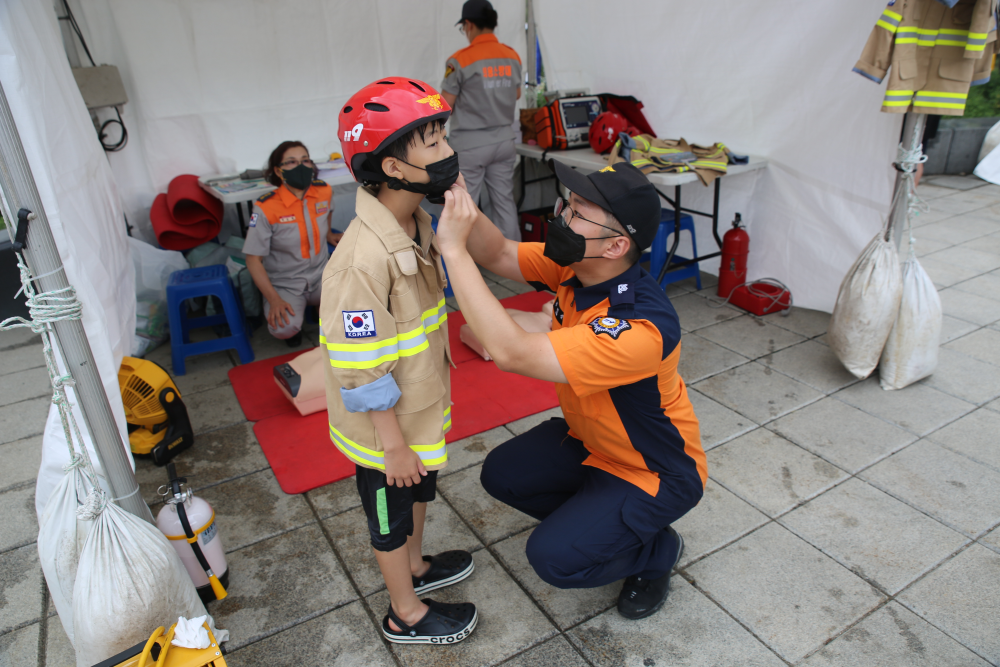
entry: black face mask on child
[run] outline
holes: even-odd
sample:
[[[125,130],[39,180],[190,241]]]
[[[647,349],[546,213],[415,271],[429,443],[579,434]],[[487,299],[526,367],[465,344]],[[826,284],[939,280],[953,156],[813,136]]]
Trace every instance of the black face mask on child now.
[[[403,190],[419,194],[425,195],[429,203],[438,204],[444,204],[444,194],[457,180],[459,173],[458,155],[455,153],[445,159],[429,164],[425,167],[419,167],[404,160],[400,160],[410,166],[427,171],[430,178],[429,183],[416,183],[392,177],[387,178],[388,187],[395,190]]]

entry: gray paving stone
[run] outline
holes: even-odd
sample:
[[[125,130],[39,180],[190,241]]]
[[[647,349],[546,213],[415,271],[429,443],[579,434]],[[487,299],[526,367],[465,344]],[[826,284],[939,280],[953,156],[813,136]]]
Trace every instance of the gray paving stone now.
[[[673,528],[683,536],[685,547],[679,566],[683,568],[708,553],[722,547],[739,538],[767,522],[768,517],[711,479],[709,479],[703,497],[697,506],[673,524]]]
[[[521,532],[537,524],[536,520],[494,499],[484,491],[479,480],[482,465],[478,465],[438,480],[438,489],[462,517],[471,527],[481,541],[488,545],[507,537]]]
[[[1000,612],[996,603],[1000,596],[1000,555],[977,544],[973,545],[949,561],[897,597],[901,603],[964,645],[995,664],[1000,662]]]
[[[986,325],[1000,320],[1000,302],[956,289],[945,289],[940,292],[943,313],[951,316],[977,324]]]
[[[735,412],[702,394],[693,388],[688,388],[688,395],[699,422],[702,447],[706,451],[733,438],[757,428],[757,424],[746,417]]]
[[[678,371],[686,383],[690,384],[745,363],[750,359],[706,339],[694,333],[685,333],[681,341],[681,356],[678,366]]]
[[[0,516],[4,517],[3,522],[3,529],[0,533],[0,553],[36,542],[38,529],[35,506],[35,493],[34,484],[0,493]]]
[[[621,587],[621,582],[616,582],[597,588],[573,589],[559,589],[548,584],[539,578],[526,557],[526,545],[533,529],[497,543],[493,545],[493,552],[527,591],[533,600],[539,605],[561,630],[565,630],[608,609],[616,603]]]
[[[996,232],[964,243],[958,247],[968,248],[977,251],[995,255],[1000,255],[1000,232]],[[995,295],[989,298],[996,298]]]
[[[929,181],[922,181],[916,190],[918,195],[924,200],[928,200],[943,196],[954,194],[953,189],[936,185]]]
[[[37,478],[41,460],[42,436],[40,435],[13,442],[0,445],[0,460],[3,464],[0,468],[0,491],[32,482]]]
[[[995,300],[1000,300],[1000,275],[994,272],[980,275],[963,282],[956,284],[953,288],[960,291],[967,292],[982,297]]]
[[[997,445],[1000,431],[1000,414],[989,410],[980,409],[969,414],[928,436],[929,439],[949,449],[988,466],[1000,473],[1000,449]]]
[[[781,518],[779,522],[845,566],[891,595],[896,593],[968,542],[967,538],[864,482],[854,478],[812,500]]]
[[[281,489],[271,470],[264,470],[202,490],[198,495],[211,504],[215,512],[219,532],[228,553],[316,520],[302,495],[286,495]]]
[[[921,381],[921,383],[974,404],[983,404],[1000,395],[1000,368],[948,348],[939,349],[938,364],[933,374]]]
[[[943,249],[953,247],[955,244],[937,239],[925,239],[919,238],[919,229],[915,234],[914,249],[917,256],[922,260],[925,256],[929,256]]]
[[[564,636],[560,635],[513,658],[503,663],[503,667],[589,667],[588,663],[581,657],[579,653]]]
[[[0,406],[0,443],[12,442],[43,433],[51,401],[49,396],[31,399],[12,405]]]
[[[0,554],[0,633],[4,633],[40,619],[43,610],[42,595],[44,583],[40,566],[37,548],[33,543],[32,544]]]
[[[446,648],[426,645],[408,646],[393,644],[391,648],[401,663],[408,667],[437,666],[450,665],[468,667],[497,664],[555,635],[558,631],[545,617],[489,553],[484,550],[476,554],[476,570],[468,579],[456,585],[432,592],[431,598],[446,603],[471,602],[476,605],[479,616],[477,626],[472,635],[458,644]],[[388,591],[382,591],[368,598],[371,607],[380,619],[389,607]]]
[[[210,431],[242,422],[247,421],[230,384],[193,394],[186,395],[184,399],[196,438]]]
[[[505,278],[503,278],[497,283],[506,288],[515,294],[521,294],[535,291],[534,287],[518,281]]]
[[[935,286],[939,289],[948,288],[952,286],[975,277],[980,274],[976,270],[966,267],[961,267],[935,259],[931,256],[927,256],[920,259],[921,265],[930,277]]]
[[[915,441],[917,436],[833,398],[827,397],[770,423],[768,428],[813,453],[852,473],[859,470]]]
[[[927,440],[922,440],[893,455],[859,475],[888,493],[902,499],[972,538],[1000,522],[1000,473]]]
[[[785,376],[758,362],[751,363],[729,370],[695,384],[693,388],[759,424],[765,423],[788,413],[820,398],[822,394],[809,386]]]
[[[382,589],[385,585],[371,546],[367,519],[362,508],[358,507],[325,520],[324,524],[338,552],[347,564],[355,583],[365,596]],[[423,542],[423,553],[430,555],[453,549],[462,549],[473,552],[482,548],[481,542],[472,534],[446,502],[440,499],[429,503]]]
[[[870,667],[894,667],[902,665],[909,667],[984,667],[989,664],[963,646],[897,603],[891,602],[839,637],[803,662],[802,667],[829,667],[851,665]]]
[[[699,294],[691,293],[672,298],[671,301],[678,315],[681,328],[685,331],[694,331],[716,323],[742,316],[743,312],[727,305],[719,308],[711,308],[706,298]]]
[[[187,399],[188,394],[193,394],[229,384],[228,371],[234,367],[232,360],[226,350],[185,358],[185,375],[177,375],[173,369],[170,344],[159,346],[145,357],[159,364],[166,369],[173,379],[183,398]]]
[[[355,599],[355,593],[318,526],[308,526],[252,545],[227,556],[230,573],[229,595],[224,600],[213,602],[211,611],[218,626],[229,630],[231,634],[227,649],[234,650],[296,623],[302,622],[313,616],[343,605]]]
[[[918,194],[925,198],[923,193],[929,188],[935,190],[942,190],[946,194],[954,194],[948,190],[960,190],[965,191],[980,187],[984,184],[979,178],[953,175],[939,175],[933,177],[932,184],[918,186]]]
[[[13,349],[6,349],[0,348],[0,377],[9,374],[33,368],[45,368],[45,362],[41,342],[31,341],[30,343]],[[0,346],[4,341],[0,340]]]
[[[510,297],[515,295],[515,292],[505,286],[498,283],[494,284],[487,283],[491,292],[498,300]]]
[[[506,424],[506,429],[516,436],[524,433],[538,425],[553,418],[563,418],[561,407],[557,407],[538,413],[510,423]]]
[[[766,322],[797,333],[808,338],[812,338],[824,334],[828,329],[830,314],[822,311],[808,309],[796,307],[792,307],[789,311],[784,311],[767,315],[761,318]]]
[[[1000,553],[1000,528],[996,528],[980,538],[979,542],[988,548],[991,548]]]
[[[379,636],[361,602],[354,602],[226,655],[227,664],[243,667],[270,667],[277,664],[288,665],[301,665],[320,664],[333,667],[393,667],[395,662]]]
[[[255,438],[250,423],[243,423],[196,436],[192,447],[176,456],[173,461],[179,474],[188,478],[190,487],[197,492],[209,486],[268,468],[267,460]],[[160,500],[157,490],[159,486],[166,484],[168,479],[165,467],[155,466],[149,458],[136,458],[136,475],[144,499],[151,504]]]
[[[45,667],[76,667],[76,656],[75,651],[68,637],[58,616],[50,616],[47,620],[46,632],[45,661]]]
[[[723,611],[677,574],[671,578],[671,592],[663,608],[651,617],[637,621],[626,620],[613,609],[572,630],[569,634],[571,640],[593,664],[602,667],[665,665],[681,667],[716,667],[722,665],[737,665],[749,667],[776,667],[785,664]]]
[[[718,323],[698,330],[698,335],[751,359],[757,359],[805,340],[803,336],[766,322],[760,318],[746,316]]]
[[[942,315],[942,322],[941,343],[944,344],[973,332],[979,329],[980,325],[964,321],[947,315]]]
[[[40,343],[40,335],[32,332],[29,328],[21,327],[0,332],[0,351],[6,351]]]
[[[828,346],[815,341],[810,340],[762,357],[759,361],[765,365],[825,393],[833,392],[858,381],[853,375],[846,370]]]
[[[448,452],[448,465],[440,472],[440,477],[443,478],[481,463],[490,451],[513,437],[511,433],[507,428],[501,426],[454,442],[449,442],[447,446]]]
[[[34,368],[13,372],[3,376],[3,380],[0,384],[0,405],[10,405],[20,403],[28,399],[43,397],[51,398],[52,389],[47,370],[44,366],[39,368]]]
[[[766,429],[759,429],[718,447],[708,452],[708,467],[712,478],[740,497],[772,517],[790,509],[846,478],[847,473]]]
[[[963,243],[997,231],[995,224],[981,217],[967,214],[960,217],[953,217],[921,226],[917,233],[918,238],[932,238],[937,240],[948,241],[957,244]]]
[[[882,602],[885,598],[878,591],[822,553],[784,528],[772,522],[686,570],[709,595],[749,628],[763,641],[785,659],[794,662],[813,651]]]
[[[355,477],[351,477],[311,490],[305,494],[315,509],[320,519],[325,519],[361,505]]]
[[[1000,256],[963,245],[958,245],[934,253],[928,257],[962,267],[966,267],[980,272],[980,273],[992,271],[1000,267]],[[976,243],[976,239],[968,243]]]
[[[251,339],[251,345],[255,355],[255,361],[258,361],[283,355],[296,350],[307,351],[310,346],[304,342],[299,348],[289,348],[284,340],[280,340],[275,338],[268,333],[266,329],[262,327],[256,331]],[[238,355],[234,355],[229,358],[234,361],[234,365],[240,365]],[[197,358],[197,356],[192,358],[188,358],[187,364]]]
[[[982,328],[947,343],[943,347],[1000,367],[1000,332],[989,328]]]
[[[913,384],[901,390],[889,391],[882,390],[876,377],[871,377],[866,380],[848,387],[836,393],[835,397],[870,414],[895,424],[920,436],[925,435],[956,419],[975,408],[972,404],[950,396],[924,384]]]
[[[39,641],[40,623],[35,623],[22,629],[0,636],[0,667],[20,667],[38,664],[39,656]]]

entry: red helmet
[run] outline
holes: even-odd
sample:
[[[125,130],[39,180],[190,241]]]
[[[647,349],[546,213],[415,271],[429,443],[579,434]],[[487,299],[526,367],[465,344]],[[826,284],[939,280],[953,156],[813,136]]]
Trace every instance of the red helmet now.
[[[356,180],[385,180],[385,175],[365,170],[363,165],[367,155],[378,150],[414,128],[434,120],[446,121],[451,114],[451,107],[434,88],[424,82],[403,77],[386,77],[364,87],[350,98],[339,114],[338,133],[346,163]]]
[[[589,134],[589,142],[594,151],[600,154],[609,152],[617,141],[620,132],[626,132],[634,136],[638,132],[625,118],[616,112],[608,111],[599,114],[590,127]]]

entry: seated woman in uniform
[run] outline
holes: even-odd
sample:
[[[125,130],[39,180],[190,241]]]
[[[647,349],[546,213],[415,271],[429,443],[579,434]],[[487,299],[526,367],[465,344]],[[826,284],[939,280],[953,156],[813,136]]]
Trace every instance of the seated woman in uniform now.
[[[290,348],[301,344],[303,319],[306,305],[319,305],[323,271],[329,256],[327,242],[335,246],[341,235],[331,232],[330,221],[334,207],[331,187],[316,177],[318,173],[306,147],[299,141],[284,141],[271,153],[264,177],[278,189],[262,196],[255,202],[244,247],[249,272],[264,298],[264,312],[271,335],[286,342]]]

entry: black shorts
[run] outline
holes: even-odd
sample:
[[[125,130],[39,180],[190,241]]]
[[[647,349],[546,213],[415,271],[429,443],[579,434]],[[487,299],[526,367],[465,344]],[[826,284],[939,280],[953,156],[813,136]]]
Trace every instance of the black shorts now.
[[[406,544],[407,538],[413,534],[414,525],[412,507],[414,503],[425,503],[435,500],[437,471],[429,471],[419,484],[409,487],[387,486],[385,474],[379,470],[356,466],[356,477],[358,490],[368,521],[372,545],[376,550],[385,552],[392,551]]]

